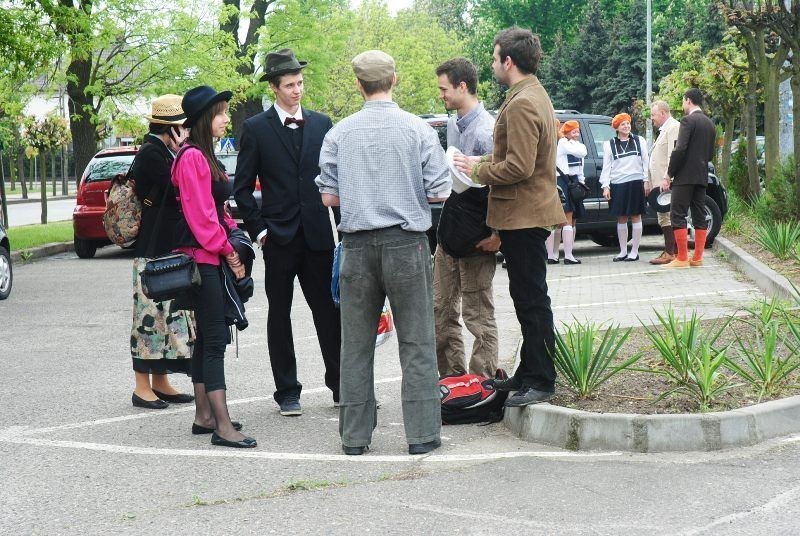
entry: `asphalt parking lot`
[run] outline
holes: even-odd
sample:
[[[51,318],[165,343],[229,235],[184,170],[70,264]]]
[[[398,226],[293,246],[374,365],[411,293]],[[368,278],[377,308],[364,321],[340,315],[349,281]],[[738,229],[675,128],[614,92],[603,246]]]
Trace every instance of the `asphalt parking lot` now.
[[[204,532],[255,534],[453,533],[466,534],[796,534],[800,528],[800,437],[789,437],[745,449],[708,453],[663,454],[575,453],[522,441],[509,434],[502,425],[444,427],[444,446],[429,457],[406,456],[399,399],[399,371],[395,339],[376,350],[377,395],[382,403],[372,451],[363,457],[344,457],[339,448],[337,413],[322,381],[321,360],[309,313],[298,287],[293,312],[305,414],[298,418],[280,417],[271,398],[272,384],[266,348],[266,306],[260,260],[255,272],[257,292],[247,309],[251,327],[240,334],[237,359],[232,345],[225,360],[232,414],[260,444],[248,452],[212,447],[207,437],[190,435],[192,408],[175,405],[163,411],[139,410],[129,404],[133,383],[127,346],[131,312],[131,255],[108,247],[91,260],[79,260],[70,252],[16,267],[13,297],[0,304],[0,345],[5,375],[0,422],[0,534],[186,534]],[[728,314],[762,296],[758,289],[711,254],[705,268],[666,273],[646,263],[610,263],[613,252],[581,241],[578,251],[582,266],[553,266],[549,276],[556,319],[589,318],[633,325],[670,300],[680,311],[693,302],[706,317]],[[495,284],[502,361],[510,366],[519,336],[504,270],[498,268]],[[657,254],[657,238],[649,237],[641,259]],[[191,386],[187,377],[174,377],[174,383],[187,391]]]

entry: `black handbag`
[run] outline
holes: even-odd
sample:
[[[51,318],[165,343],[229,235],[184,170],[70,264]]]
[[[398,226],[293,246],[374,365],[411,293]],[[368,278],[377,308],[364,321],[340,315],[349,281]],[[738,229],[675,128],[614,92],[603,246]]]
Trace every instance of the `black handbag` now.
[[[142,276],[142,285],[144,294],[152,300],[157,301],[173,300],[184,297],[195,286],[199,286],[201,281],[199,270],[193,258],[183,253],[172,253],[149,259],[146,263]]]
[[[569,183],[568,189],[570,198],[573,203],[577,204],[582,203],[584,199],[588,196],[589,192],[589,187],[582,183],[578,181],[574,181]]]
[[[190,293],[193,287],[200,285],[201,280],[199,270],[193,258],[183,253],[170,253],[151,258],[155,243],[152,236],[146,255],[148,259],[142,274],[142,285],[145,296],[154,301],[180,300],[188,305],[180,307],[188,309],[191,302]],[[155,229],[158,231],[166,197],[170,189],[166,187],[155,223]]]

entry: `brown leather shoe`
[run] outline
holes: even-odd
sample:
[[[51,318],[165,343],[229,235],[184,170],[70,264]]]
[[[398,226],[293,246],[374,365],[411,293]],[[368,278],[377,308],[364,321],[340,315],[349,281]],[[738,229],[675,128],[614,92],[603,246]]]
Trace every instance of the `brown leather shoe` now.
[[[649,261],[650,264],[657,265],[663,265],[668,263],[675,259],[675,256],[664,251],[659,256],[654,258]]]

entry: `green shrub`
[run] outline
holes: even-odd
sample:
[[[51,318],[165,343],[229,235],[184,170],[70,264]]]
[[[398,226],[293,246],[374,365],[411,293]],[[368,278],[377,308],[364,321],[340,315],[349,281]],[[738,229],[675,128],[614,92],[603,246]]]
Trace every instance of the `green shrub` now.
[[[583,324],[574,319],[573,326],[564,325],[565,329],[563,334],[558,331],[555,332],[556,344],[553,361],[559,373],[558,382],[581,398],[588,398],[605,382],[617,373],[630,367],[641,358],[641,351],[616,366],[612,365],[622,346],[629,336],[631,329],[622,332],[617,325],[610,326],[601,337],[599,333],[603,330],[604,324],[589,323]]]
[[[794,156],[790,155],[781,165],[777,174],[768,184],[764,193],[762,221],[796,221],[800,216],[800,208],[797,203],[796,192],[795,163]]]
[[[742,200],[750,198],[749,180],[747,170],[746,151],[746,138],[740,137],[737,149],[732,155],[727,180],[727,188]]]
[[[767,250],[780,259],[785,259],[794,254],[796,250],[797,245],[800,240],[800,221],[775,221],[767,220],[756,224],[755,227],[756,235],[754,239]]]

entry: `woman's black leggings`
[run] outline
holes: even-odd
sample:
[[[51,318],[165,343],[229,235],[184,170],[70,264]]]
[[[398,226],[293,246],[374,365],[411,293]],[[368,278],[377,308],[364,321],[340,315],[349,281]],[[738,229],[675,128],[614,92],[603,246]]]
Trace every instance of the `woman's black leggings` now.
[[[225,322],[224,311],[225,304],[223,293],[222,274],[219,266],[198,263],[201,279],[201,285],[194,293],[195,316],[197,327],[197,335],[192,358],[192,383],[204,383],[206,392],[222,389],[226,389],[224,370],[224,356],[228,338],[228,330]]]

